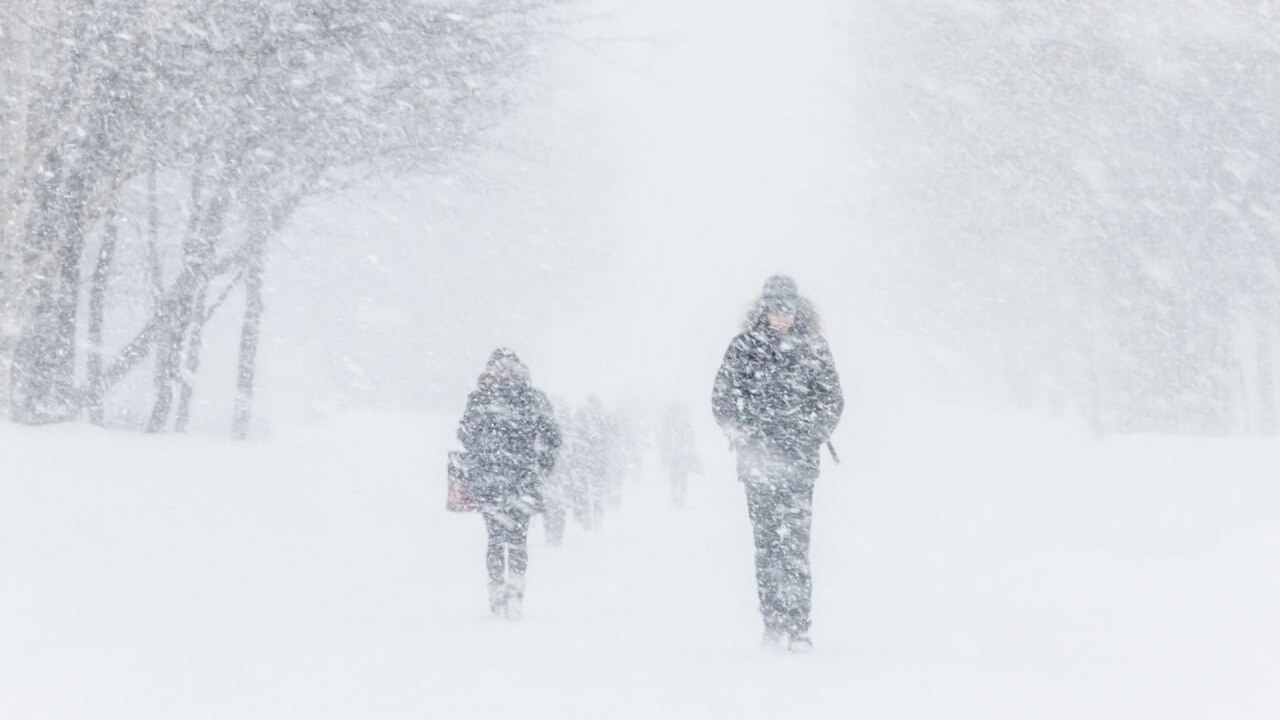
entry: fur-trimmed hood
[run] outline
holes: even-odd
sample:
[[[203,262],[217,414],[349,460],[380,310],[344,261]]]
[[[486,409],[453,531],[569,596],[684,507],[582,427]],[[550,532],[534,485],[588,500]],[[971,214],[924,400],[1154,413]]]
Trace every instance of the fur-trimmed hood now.
[[[803,296],[798,296],[796,303],[796,321],[790,333],[811,337],[815,337],[821,335],[821,324],[819,315],[811,301]],[[742,326],[744,331],[753,331],[767,327],[767,316],[764,297],[756,300],[747,314]]]

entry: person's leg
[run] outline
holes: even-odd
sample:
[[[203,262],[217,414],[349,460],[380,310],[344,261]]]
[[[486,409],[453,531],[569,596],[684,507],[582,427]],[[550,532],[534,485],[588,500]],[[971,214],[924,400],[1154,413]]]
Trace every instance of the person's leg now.
[[[781,573],[782,577],[780,595],[785,616],[786,630],[793,638],[807,636],[810,623],[812,587],[809,554],[812,514],[812,483],[802,482],[788,487],[785,498],[780,498],[781,513],[779,519],[784,530],[780,550]]]
[[[482,511],[488,537],[486,556],[486,565],[489,581],[493,583],[501,583],[505,580],[506,560],[506,544],[507,538],[505,512],[497,509],[486,509]]]
[[[753,529],[757,586],[760,611],[768,635],[777,636],[786,631],[783,599],[780,594],[783,571],[781,554],[783,539],[780,534],[782,526],[776,489],[767,482],[744,482],[748,504],[748,510]]]
[[[531,515],[520,508],[512,508],[508,514],[507,535],[506,539],[509,565],[509,573],[506,586],[505,611],[507,619],[518,620],[522,618],[522,602],[525,586],[525,576],[528,560],[527,541]]]
[[[508,510],[505,537],[509,567],[511,575],[524,576],[527,567],[528,557],[528,533],[532,515],[520,509],[513,508]]]
[[[501,611],[505,603],[506,597],[505,577],[506,537],[505,529],[499,511],[487,508],[482,510],[488,536],[486,555],[486,565],[488,576],[488,595],[490,610],[495,613]]]

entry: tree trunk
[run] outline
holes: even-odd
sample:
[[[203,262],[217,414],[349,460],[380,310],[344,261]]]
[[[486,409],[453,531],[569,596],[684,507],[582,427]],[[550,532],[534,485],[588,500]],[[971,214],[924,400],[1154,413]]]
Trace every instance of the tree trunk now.
[[[1106,393],[1104,386],[1104,378],[1107,371],[1101,353],[1101,324],[1095,312],[1095,319],[1084,335],[1086,337],[1087,347],[1084,394],[1085,398],[1087,419],[1095,437],[1100,440],[1106,438],[1110,429],[1105,407]]]
[[[164,295],[164,280],[159,255],[159,207],[157,185],[157,162],[153,151],[150,160],[147,179],[147,265],[152,294],[152,301],[158,304]]]
[[[236,439],[246,439],[250,434],[256,374],[256,363],[259,344],[261,320],[264,308],[263,292],[266,246],[268,238],[279,232],[308,194],[305,189],[318,179],[320,173],[315,173],[303,184],[303,188],[269,211],[259,206],[255,209],[244,258],[245,307],[237,369],[237,387],[233,419],[232,435]]]
[[[173,407],[175,387],[180,388],[183,382],[183,368],[184,348],[200,313],[198,302],[202,302],[208,279],[203,268],[188,265],[178,282],[177,292],[172,295],[167,308],[161,313],[165,327],[154,336],[156,361],[153,376],[156,393],[152,414],[148,422],[147,431],[153,433],[163,431],[167,426]]]
[[[177,364],[177,344],[181,342],[181,335],[172,327],[167,327],[157,338],[153,376],[155,395],[152,412],[145,430],[149,433],[157,433],[163,431],[167,425],[173,398],[172,379],[178,373]]]
[[[94,425],[103,426],[105,421],[104,413],[103,355],[105,306],[109,276],[117,242],[118,222],[114,209],[107,218],[90,289],[88,328],[89,350],[87,360],[88,405],[90,420]]]
[[[252,416],[252,405],[255,386],[256,366],[263,302],[262,296],[265,237],[267,232],[264,226],[258,232],[253,249],[247,261],[245,277],[245,307],[238,360],[237,383],[232,432],[234,439],[246,439],[249,435]]]
[[[37,194],[25,240],[27,272],[37,279],[28,292],[29,315],[24,323],[10,388],[20,398],[12,418],[18,422],[33,424],[64,421],[78,413],[79,399],[74,388],[76,328],[79,299],[79,279],[90,168],[87,162],[68,170],[61,150],[56,150],[48,156],[45,166],[46,178]]]
[[[202,203],[204,184],[198,167],[192,183],[192,214],[183,248],[183,268],[175,285],[176,293],[163,314],[165,325],[164,331],[156,336],[154,381],[156,398],[146,431],[154,433],[165,429],[172,411],[175,386],[182,393],[184,350],[188,337],[194,335],[193,325],[200,322],[203,302],[212,266],[213,247],[224,228],[228,186],[224,179],[217,183],[211,198]]]
[[[175,432],[185,433],[189,425],[191,404],[194,390],[193,380],[199,369],[204,327],[208,319],[206,307],[207,285],[201,289],[195,302],[193,320],[190,327],[190,334],[186,346],[187,350],[185,361],[186,372],[182,374],[179,380],[179,400],[175,418]]]
[[[113,93],[120,78],[110,74],[99,77],[84,69],[90,64],[81,55],[83,48],[75,47],[74,72],[62,93],[68,114],[68,126],[51,128],[51,138],[35,172],[30,207],[21,241],[23,283],[28,286],[18,303],[23,304],[21,365],[16,364],[10,387],[23,393],[13,418],[19,422],[38,423],[68,420],[78,415],[87,398],[75,385],[80,281],[83,248],[88,230],[106,208],[113,208],[133,148],[121,135],[115,121],[121,114],[127,115],[131,107],[120,103]],[[87,16],[77,15],[71,21],[80,24],[89,22]],[[88,30],[79,26],[74,37],[84,37]]]
[[[1276,361],[1275,344],[1277,340],[1277,333],[1268,323],[1261,324],[1257,346],[1258,351],[1257,364],[1257,390],[1258,394],[1257,431],[1265,435],[1276,435],[1278,426],[1276,386],[1275,376],[1276,370]]]
[[[28,111],[32,63],[31,29],[35,20],[34,11],[27,2],[5,10],[9,18],[0,47],[0,109],[0,117],[6,120],[0,124],[0,414],[7,414],[10,404],[10,375],[18,338],[21,275],[18,271],[21,263],[19,232],[25,224],[24,212],[27,207],[27,178],[22,176],[27,154]]]

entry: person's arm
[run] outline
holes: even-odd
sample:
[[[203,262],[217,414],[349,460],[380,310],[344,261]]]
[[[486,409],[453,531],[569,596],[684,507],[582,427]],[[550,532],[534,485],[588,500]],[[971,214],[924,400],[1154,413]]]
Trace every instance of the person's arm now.
[[[554,409],[544,393],[536,391],[537,412],[536,421],[537,427],[536,442],[539,468],[544,473],[549,472],[554,466],[562,440],[560,429],[555,417]]]
[[[740,335],[732,341],[725,355],[714,382],[712,397],[712,409],[715,420],[732,441],[742,432],[742,418],[743,400],[742,375],[746,361],[746,344]]]
[[[474,408],[475,392],[468,395],[466,408],[462,417],[456,434],[458,439],[467,451],[471,451],[476,429],[475,424],[476,420]]]
[[[844,407],[844,399],[840,380],[828,345],[823,339],[816,344],[816,361],[814,384],[816,401],[815,417],[820,437],[816,438],[819,443],[827,441],[840,420]]]

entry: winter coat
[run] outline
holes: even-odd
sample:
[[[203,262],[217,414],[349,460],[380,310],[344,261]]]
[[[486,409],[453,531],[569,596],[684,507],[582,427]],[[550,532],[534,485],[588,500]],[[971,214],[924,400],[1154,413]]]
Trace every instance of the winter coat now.
[[[466,452],[470,495],[481,505],[502,506],[520,498],[537,506],[541,504],[543,479],[554,466],[561,438],[551,403],[542,392],[532,387],[525,377],[500,378],[487,374],[481,377],[480,385],[469,394],[457,435]]]
[[[748,322],[748,328],[731,341],[715,381],[712,397],[713,411],[716,421],[731,439],[740,456],[762,453],[776,459],[803,465],[816,478],[820,446],[829,439],[842,414],[844,401],[839,379],[827,342],[819,333],[811,310],[806,305],[789,331],[781,334],[770,327],[764,314],[757,309]]]

